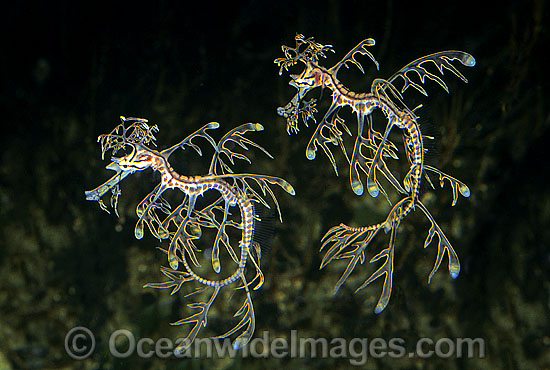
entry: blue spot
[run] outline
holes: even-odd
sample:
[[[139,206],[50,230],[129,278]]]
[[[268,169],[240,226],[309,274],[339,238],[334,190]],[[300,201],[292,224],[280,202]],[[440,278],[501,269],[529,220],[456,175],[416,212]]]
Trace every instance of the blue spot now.
[[[369,193],[372,197],[376,198],[379,194],[379,190],[377,186],[375,185],[369,185],[368,188]]]

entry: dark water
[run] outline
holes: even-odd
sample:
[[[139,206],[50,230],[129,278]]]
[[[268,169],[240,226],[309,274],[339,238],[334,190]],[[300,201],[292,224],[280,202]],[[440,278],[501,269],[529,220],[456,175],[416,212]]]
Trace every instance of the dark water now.
[[[550,202],[546,160],[550,118],[548,108],[548,8],[545,2],[500,2],[498,7],[479,9],[479,3],[406,5],[390,2],[247,2],[229,9],[210,3],[187,5],[164,2],[143,7],[134,4],[76,5],[72,2],[8,5],[4,12],[2,121],[0,279],[0,369],[74,368],[78,369],[167,368],[347,368],[366,360],[365,368],[546,368],[550,366],[550,255],[549,244]],[[147,173],[125,182],[119,208],[121,218],[105,214],[82,194],[109,178],[95,138],[113,129],[121,115],[147,118],[159,125],[158,144],[166,148],[209,121],[221,122],[223,132],[245,122],[261,122],[266,130],[252,137],[274,155],[274,161],[257,154],[247,171],[282,176],[295,186],[296,197],[277,192],[285,223],[276,227],[270,250],[262,262],[266,283],[253,295],[256,317],[256,338],[291,340],[292,336],[333,340],[332,355],[260,355],[262,343],[234,359],[164,359],[159,356],[116,358],[109,349],[109,336],[118,329],[128,329],[136,338],[173,339],[186,335],[188,328],[168,325],[193,312],[185,307],[194,297],[141,288],[145,283],[163,280],[158,268],[167,263],[154,238],[134,239],[135,206],[156,184],[159,178]],[[368,250],[366,259],[334,297],[331,292],[346,264],[339,260],[320,271],[320,239],[329,228],[342,222],[358,226],[380,222],[388,212],[385,200],[354,196],[348,184],[345,158],[335,150],[341,175],[336,177],[327,158],[321,154],[312,162],[303,155],[313,128],[302,128],[299,135],[287,136],[284,119],[276,115],[276,108],[287,103],[294,93],[287,74],[279,77],[273,60],[282,56],[280,45],[292,45],[296,31],[333,45],[337,54],[328,56],[327,68],[363,39],[371,36],[378,42],[371,50],[381,65],[377,72],[365,56],[360,60],[367,69],[366,77],[353,69],[343,70],[338,77],[356,91],[367,91],[373,78],[385,78],[413,59],[436,51],[452,49],[468,51],[478,60],[475,68],[460,68],[469,81],[467,85],[446,72],[450,95],[432,84],[427,98],[411,93],[409,106],[424,105],[419,113],[425,125],[437,136],[430,162],[467,183],[473,194],[453,207],[450,188],[425,189],[424,199],[460,256],[462,270],[456,281],[449,277],[446,258],[429,286],[426,281],[436,256],[436,244],[422,249],[430,224],[416,211],[400,226],[396,248],[393,295],[384,313],[373,313],[381,288],[380,281],[356,294],[352,293],[378,266],[367,262],[387,245],[388,237],[381,235]],[[67,354],[64,343],[67,332],[78,325],[91,329],[97,341],[94,353],[85,360],[74,360]],[[199,338],[220,334],[240,304],[224,296]],[[484,352],[475,351],[472,358],[450,351],[459,338],[481,338]],[[181,172],[207,170],[208,160],[185,152],[177,166]],[[410,355],[421,338],[432,340],[423,349],[440,351],[426,358]],[[388,343],[403,344],[404,352],[392,357]],[[338,353],[335,338],[341,338],[347,344]]]

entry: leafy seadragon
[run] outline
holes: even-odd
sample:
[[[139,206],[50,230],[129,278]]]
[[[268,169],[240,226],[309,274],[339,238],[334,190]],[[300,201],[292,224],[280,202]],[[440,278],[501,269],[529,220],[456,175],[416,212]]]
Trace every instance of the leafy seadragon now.
[[[307,93],[318,87],[332,91],[332,101],[326,113],[317,126],[307,146],[306,157],[313,160],[319,147],[326,153],[337,175],[336,162],[328,144],[340,146],[350,164],[349,179],[351,187],[355,194],[362,195],[364,191],[362,174],[366,175],[367,190],[373,198],[382,193],[390,200],[376,175],[381,174],[403,197],[390,211],[385,221],[371,226],[353,227],[341,224],[330,229],[323,238],[321,250],[327,249],[321,264],[321,269],[336,259],[349,259],[348,265],[335,287],[335,293],[352,273],[357,263],[365,261],[365,250],[381,229],[390,234],[389,246],[371,259],[371,263],[383,260],[383,264],[356,290],[364,288],[379,278],[384,277],[382,292],[375,309],[376,314],[383,311],[390,299],[392,285],[394,250],[397,231],[402,220],[413,210],[419,208],[431,223],[424,247],[430,244],[434,236],[438,236],[438,251],[435,264],[429,276],[429,282],[438,269],[446,252],[449,259],[449,270],[452,277],[456,279],[460,270],[458,256],[434,218],[419,198],[421,182],[423,178],[433,187],[428,172],[437,175],[442,188],[445,181],[450,183],[453,193],[453,207],[460,195],[470,197],[470,190],[464,183],[432,166],[424,163],[425,148],[415,109],[411,109],[404,103],[402,94],[411,87],[427,97],[427,93],[422,85],[428,80],[432,80],[448,92],[448,87],[438,74],[427,69],[430,64],[442,75],[446,69],[467,83],[465,78],[452,62],[456,61],[465,66],[472,67],[476,64],[474,57],[462,51],[448,51],[438,52],[415,60],[402,68],[388,79],[375,79],[372,83],[370,92],[358,93],[350,90],[339,81],[337,75],[342,66],[354,65],[364,74],[364,70],[356,57],[362,55],[369,57],[378,69],[378,63],[368,48],[376,44],[372,38],[363,40],[331,68],[322,67],[319,62],[327,53],[334,51],[331,45],[323,45],[298,33],[295,38],[296,47],[282,46],[284,57],[274,61],[279,67],[279,74],[300,62],[306,67],[300,74],[291,75],[290,85],[299,90],[286,106],[278,108],[277,113],[287,119],[287,133],[299,132],[298,123],[300,117],[306,126],[309,119],[316,122],[317,104],[316,99],[305,100]],[[386,162],[387,158],[398,159],[397,146],[388,139],[393,128],[402,129],[406,158],[409,164],[409,169],[402,182],[398,181],[390,170]],[[352,134],[338,113],[343,107],[350,107],[357,117],[357,133],[350,161],[345,149],[343,133]],[[375,109],[380,109],[387,121],[384,133],[374,130],[371,115]],[[396,84],[400,80],[404,83],[400,89]]]
[[[150,283],[143,287],[172,289],[171,294],[178,292],[185,283],[197,282],[207,288],[213,288],[209,300],[187,304],[198,312],[172,324],[176,325],[191,324],[192,328],[187,336],[175,349],[175,353],[181,353],[191,346],[201,328],[206,326],[209,311],[222,288],[237,282],[242,282],[237,288],[245,291],[244,301],[235,314],[240,320],[233,328],[217,338],[229,337],[240,332],[233,342],[234,349],[241,348],[247,344],[254,332],[255,324],[254,310],[249,288],[255,282],[254,291],[262,286],[264,279],[260,266],[261,248],[252,240],[255,226],[260,220],[254,211],[254,203],[270,208],[267,198],[271,198],[283,222],[277,200],[270,186],[277,185],[291,195],[295,194],[293,187],[286,181],[277,177],[254,174],[234,174],[231,167],[236,160],[251,161],[244,155],[233,150],[239,147],[247,151],[249,146],[256,147],[272,158],[264,148],[244,136],[248,131],[262,131],[263,127],[256,123],[244,124],[230,131],[217,142],[209,135],[208,130],[217,129],[220,125],[215,122],[208,123],[178,143],[162,151],[152,149],[158,129],[156,125],[151,126],[146,119],[121,117],[121,123],[111,133],[99,136],[103,158],[110,149],[115,154],[120,150],[130,148],[130,153],[122,157],[112,157],[111,162],[106,168],[115,171],[115,175],[95,189],[85,193],[87,200],[97,201],[102,209],[109,212],[101,197],[111,190],[111,206],[118,215],[117,207],[121,181],[129,175],[149,168],[160,173],[161,177],[160,183],[137,205],[136,211],[138,218],[135,228],[136,239],[143,238],[145,224],[155,238],[168,241],[167,255],[169,267],[161,267],[161,271],[169,280],[162,283]],[[187,176],[177,173],[169,163],[170,156],[178,149],[193,148],[202,157],[202,150],[193,140],[201,137],[211,144],[214,150],[208,173],[202,176]],[[196,254],[209,252],[213,271],[218,275],[221,271],[220,250],[223,246],[235,265],[230,276],[218,279],[208,279],[197,274],[192,267],[201,267]],[[216,230],[212,248],[199,249],[196,244],[201,238],[203,228]],[[174,208],[162,195],[169,189],[179,190],[185,198]],[[212,190],[220,194],[202,208],[197,208],[197,198]],[[228,232],[229,228],[240,230],[241,236],[236,253]],[[251,280],[247,281],[245,268],[252,264],[255,274]],[[236,207],[240,214],[240,219],[231,218],[231,209]]]

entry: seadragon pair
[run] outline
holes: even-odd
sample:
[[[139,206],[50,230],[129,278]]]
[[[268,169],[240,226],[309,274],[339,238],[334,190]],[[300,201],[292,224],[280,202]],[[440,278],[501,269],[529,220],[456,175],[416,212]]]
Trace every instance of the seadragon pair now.
[[[178,292],[184,284],[196,281],[206,289],[211,288],[212,292],[208,300],[187,304],[197,312],[172,324],[174,325],[191,324],[192,328],[187,336],[175,349],[176,354],[185,352],[196,338],[201,328],[206,326],[209,311],[221,289],[234,283],[241,283],[236,287],[245,291],[245,298],[234,317],[242,317],[237,324],[219,338],[229,337],[240,332],[233,342],[235,350],[247,344],[253,334],[255,326],[255,315],[249,287],[255,290],[262,286],[264,279],[260,266],[261,248],[253,239],[256,223],[261,221],[255,210],[255,205],[269,208],[268,197],[272,200],[282,220],[277,200],[270,186],[277,185],[291,195],[295,194],[293,187],[286,181],[277,177],[245,173],[239,174],[233,173],[231,166],[238,160],[251,161],[246,155],[234,150],[240,148],[246,150],[250,147],[255,147],[272,157],[264,148],[244,136],[248,131],[262,131],[263,127],[256,123],[244,124],[230,131],[217,142],[207,131],[220,127],[216,122],[208,123],[178,143],[162,151],[152,149],[158,127],[143,119],[121,117],[121,122],[111,133],[99,136],[103,156],[110,150],[114,156],[119,150],[129,152],[123,157],[112,157],[106,168],[116,172],[111,178],[97,188],[85,193],[86,199],[98,202],[102,209],[109,212],[102,199],[106,193],[111,192],[110,204],[117,214],[118,197],[121,193],[119,184],[129,175],[149,168],[160,173],[160,182],[137,206],[136,211],[138,218],[135,228],[135,238],[142,239],[145,224],[155,238],[168,241],[168,249],[162,250],[167,254],[169,267],[161,267],[161,271],[169,280],[164,283],[147,283],[144,287],[172,289],[171,294]],[[205,139],[214,149],[208,173],[201,176],[185,176],[175,171],[170,164],[170,156],[179,149],[193,148],[202,157],[201,147],[192,140]],[[211,273],[218,277],[222,269],[220,254],[222,247],[227,251],[231,273],[224,278],[206,278],[198,274],[195,269],[203,268],[196,254],[209,254],[204,258],[211,262]],[[213,229],[215,234],[211,247],[200,249],[196,244],[203,235],[203,229]],[[168,190],[176,190],[183,194],[183,198],[175,208],[163,195]],[[230,229],[240,232],[240,240],[236,243],[232,241]],[[247,281],[246,272],[247,267],[254,271],[251,280]],[[205,200],[205,205],[197,207],[199,195]],[[237,217],[230,212],[234,207],[239,211]],[[206,197],[211,192],[214,196]]]
[[[412,211],[418,209],[425,215],[431,224],[424,247],[430,244],[435,235],[439,240],[436,260],[428,279],[429,283],[447,253],[450,276],[456,278],[460,271],[459,259],[447,237],[419,197],[423,178],[433,188],[429,174],[437,175],[442,188],[446,180],[450,184],[453,194],[453,207],[460,195],[470,197],[470,190],[463,182],[425,163],[424,158],[426,150],[424,139],[434,139],[422,135],[416,110],[420,107],[410,109],[404,102],[403,95],[410,87],[427,96],[423,83],[430,79],[448,92],[448,87],[440,76],[446,69],[466,83],[468,81],[453,64],[457,62],[470,68],[475,65],[474,56],[461,51],[442,51],[422,57],[406,65],[387,79],[376,79],[372,82],[370,92],[360,93],[352,91],[339,81],[337,75],[341,67],[355,66],[364,73],[363,67],[356,58],[365,54],[378,67],[378,63],[368,48],[376,44],[372,38],[363,40],[331,68],[321,67],[320,62],[330,52],[334,52],[332,45],[323,45],[298,33],[295,38],[296,47],[282,46],[284,57],[274,61],[279,67],[279,75],[298,63],[305,67],[300,74],[291,75],[290,85],[297,89],[297,93],[286,106],[278,108],[277,113],[287,119],[287,133],[297,133],[299,119],[307,126],[309,120],[316,122],[317,100],[313,98],[306,100],[306,95],[315,88],[331,90],[332,101],[324,116],[317,125],[306,149],[306,158],[313,160],[319,147],[325,152],[337,174],[336,162],[328,144],[340,146],[349,163],[349,179],[351,187],[355,194],[362,195],[364,191],[362,176],[366,176],[366,188],[373,198],[383,193],[389,201],[388,195],[378,179],[381,174],[403,197],[391,209],[386,219],[378,224],[361,227],[353,227],[343,224],[333,227],[324,235],[320,251],[326,250],[321,263],[321,269],[334,260],[345,259],[349,261],[342,275],[335,285],[334,294],[344,284],[359,262],[364,263],[366,249],[381,230],[389,234],[389,246],[371,258],[370,263],[382,261],[382,265],[355,291],[363,289],[376,280],[383,277],[382,292],[375,308],[376,313],[382,312],[388,304],[392,289],[394,253],[397,231],[402,220]],[[393,128],[402,129],[405,157],[410,167],[400,183],[386,164],[387,159],[398,159],[396,146],[388,137]],[[357,132],[350,161],[345,148],[343,133],[352,134],[338,112],[347,106],[356,114]],[[374,129],[372,114],[378,108],[385,116],[387,123],[383,133]]]
[[[236,289],[244,292],[243,303],[234,315],[240,321],[218,339],[237,335],[232,345],[236,349],[246,345],[254,333],[255,315],[250,290],[260,289],[265,279],[260,267],[261,249],[253,236],[262,220],[254,208],[275,206],[282,223],[281,213],[272,186],[278,186],[291,195],[295,195],[294,188],[286,181],[277,177],[246,173],[233,173],[234,160],[251,161],[247,156],[234,150],[255,147],[272,158],[264,148],[244,136],[247,132],[264,130],[260,124],[248,123],[231,130],[217,142],[207,131],[220,127],[216,122],[208,123],[178,143],[162,151],[154,150],[158,127],[143,119],[121,117],[121,122],[112,132],[98,137],[103,157],[110,150],[113,156],[106,168],[116,172],[111,178],[95,189],[86,192],[86,199],[98,202],[102,210],[110,211],[101,199],[111,191],[110,205],[118,216],[117,205],[121,193],[119,184],[129,175],[149,168],[160,173],[160,182],[137,206],[136,239],[142,239],[145,225],[154,237],[167,241],[168,247],[162,250],[167,256],[169,266],[160,268],[169,281],[146,284],[145,287],[172,289],[171,294],[177,293],[185,283],[197,282],[205,291],[211,289],[209,298],[188,305],[195,313],[172,324],[192,326],[187,336],[175,349],[176,355],[188,349],[207,322],[208,314],[222,288],[236,284]],[[281,46],[285,56],[274,61],[279,67],[279,74],[300,63],[306,68],[299,74],[291,76],[290,85],[297,89],[297,93],[285,107],[278,108],[277,113],[287,119],[287,133],[298,133],[300,119],[307,126],[309,120],[316,122],[317,99],[306,100],[306,94],[318,87],[332,91],[332,101],[327,111],[316,127],[306,149],[307,158],[313,160],[319,147],[325,152],[337,174],[336,161],[328,144],[340,147],[349,163],[349,182],[355,194],[362,195],[364,191],[363,176],[370,196],[376,197],[381,193],[389,200],[388,194],[379,180],[380,175],[403,197],[391,209],[386,219],[375,225],[356,227],[341,224],[330,229],[322,239],[321,251],[326,250],[320,268],[335,260],[348,259],[347,267],[335,286],[335,294],[354,270],[358,262],[364,263],[367,248],[381,230],[389,235],[389,245],[371,259],[371,263],[383,260],[382,264],[357,290],[361,290],[379,278],[384,277],[382,291],[374,312],[380,313],[387,307],[392,291],[394,253],[397,231],[404,218],[418,208],[432,223],[423,247],[430,244],[435,235],[438,239],[438,249],[435,263],[429,275],[429,282],[447,254],[450,274],[455,279],[460,271],[459,258],[444,233],[420,198],[421,183],[424,179],[433,188],[429,175],[437,175],[441,188],[447,181],[453,190],[453,207],[460,196],[470,197],[470,189],[459,180],[425,163],[425,139],[433,139],[421,133],[416,112],[419,107],[411,109],[404,103],[403,95],[410,87],[427,96],[423,83],[430,79],[448,92],[448,87],[440,76],[446,70],[468,82],[452,62],[472,67],[476,61],[470,54],[459,51],[444,51],[416,59],[387,79],[375,79],[368,93],[355,93],[338,81],[337,75],[342,66],[355,66],[364,74],[364,69],[356,57],[366,55],[378,67],[378,63],[368,49],[376,43],[373,39],[363,40],[335,65],[327,69],[319,64],[333,48],[297,34],[295,47]],[[207,174],[195,176],[179,174],[170,164],[170,156],[180,149],[192,148],[202,157],[201,147],[193,141],[202,138],[215,150]],[[398,148],[389,138],[393,128],[402,129],[405,155],[409,168],[401,183],[386,164],[387,159],[398,159]],[[357,117],[357,132],[350,160],[344,144],[344,133],[352,135],[338,111],[348,106]],[[374,129],[372,114],[377,108],[383,113],[387,121],[384,132]],[[164,196],[167,190],[178,190],[183,197],[176,206]],[[231,266],[229,274],[222,275],[222,250]],[[212,231],[212,241],[204,237],[203,229]],[[211,270],[202,265],[199,259],[208,261]],[[113,157],[119,150],[128,154],[120,157]]]

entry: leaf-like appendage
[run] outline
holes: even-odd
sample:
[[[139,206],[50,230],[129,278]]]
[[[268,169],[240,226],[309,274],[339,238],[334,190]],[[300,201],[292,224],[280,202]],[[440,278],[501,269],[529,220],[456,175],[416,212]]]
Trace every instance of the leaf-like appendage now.
[[[288,68],[300,62],[306,64],[311,62],[316,63],[318,62],[319,58],[326,58],[325,52],[330,51],[334,52],[331,45],[323,45],[315,41],[313,37],[306,38],[301,34],[297,34],[295,37],[296,45],[294,48],[283,45],[281,48],[285,56],[284,58],[278,58],[273,61],[279,66],[279,75],[282,75],[282,70],[288,71]],[[304,45],[306,49],[300,50]]]
[[[140,118],[128,118],[121,116],[121,123],[114,128],[109,134],[104,134],[99,136],[97,141],[100,142],[102,153],[102,160],[107,151],[112,150],[114,155],[117,151],[124,149],[126,145],[130,145],[133,149],[137,145],[155,144],[156,139],[154,135],[158,131],[158,127],[155,125],[151,126],[147,124],[148,120]],[[127,122],[131,122],[128,127],[124,126]]]
[[[425,83],[426,78],[435,82],[441,86],[445,91],[449,91],[447,86],[442,78],[426,69],[424,64],[433,64],[442,76],[445,68],[465,82],[468,81],[451,62],[457,60],[465,66],[472,67],[476,64],[474,57],[467,53],[460,51],[444,51],[428,55],[417,59],[403,67],[388,79],[389,84],[393,84],[399,78],[403,79],[404,85],[400,90],[402,94],[411,86],[427,97],[427,91],[420,85]],[[416,74],[419,78],[421,84],[413,81],[409,74]]]
[[[253,305],[252,300],[248,291],[247,291],[245,300],[241,306],[234,315],[234,317],[242,316],[241,320],[231,329],[225,333],[216,338],[223,338],[228,337],[236,333],[244,328],[244,330],[233,342],[233,347],[235,350],[240,349],[246,345],[250,340],[254,332],[255,328],[255,318]],[[242,278],[244,286],[248,286],[243,276]]]
[[[379,229],[379,225],[357,228],[353,228],[343,224],[341,224],[332,228],[326,233],[322,239],[321,251],[327,246],[331,245],[326,252],[321,262],[320,269],[324,268],[329,263],[334,260],[343,258],[350,251],[346,251],[347,248],[356,244],[360,244],[365,247],[367,246],[377,233]]]
[[[367,176],[367,187],[370,189],[375,189],[387,196],[385,190],[376,178],[376,171],[380,171],[383,175],[400,193],[404,194],[408,193],[402,187],[398,181],[388,168],[384,158],[392,158],[397,159],[397,148],[394,143],[387,139],[382,142],[382,136],[377,132],[369,128],[368,137],[357,136],[350,164],[350,186],[356,195],[362,195],[364,191],[364,187],[359,170]],[[382,144],[384,145],[379,156],[375,156]]]
[[[198,312],[186,318],[180,320],[171,324],[174,325],[193,324],[193,326],[186,338],[174,349],[174,354],[179,354],[185,352],[189,348],[196,338],[202,326],[202,327],[206,327],[207,323],[207,317],[209,310],[218,294],[220,290],[220,286],[216,286],[212,295],[210,299],[206,302],[201,302],[188,304],[188,307],[194,309],[198,309]]]
[[[471,194],[470,190],[466,184],[455,178],[449,175],[444,173],[433,166],[425,165],[424,168],[435,173],[439,175],[440,184],[441,188],[443,188],[445,180],[449,181],[453,194],[453,199],[452,206],[455,206],[458,200],[459,193],[465,197],[469,197]]]
[[[346,68],[349,68],[347,63],[350,63],[354,65],[364,74],[364,70],[362,66],[355,58],[356,54],[363,55],[367,55],[373,62],[376,66],[377,70],[380,66],[372,54],[367,48],[367,47],[375,45],[375,39],[369,38],[362,41],[355,47],[343,57],[344,58],[329,70],[335,77],[339,70],[342,66],[346,66]]]
[[[185,282],[193,281],[196,279],[191,275],[184,271],[175,271],[170,268],[161,267],[160,271],[167,277],[171,280],[161,283],[148,283],[143,286],[143,288],[147,288],[162,289],[172,288],[170,295],[177,293]]]
[[[199,129],[194,132],[178,143],[162,151],[161,155],[167,160],[174,151],[180,148],[185,150],[185,146],[191,147],[202,157],[202,152],[199,146],[192,142],[193,138],[201,137],[208,141],[216,149],[216,143],[214,139],[207,133],[207,130],[219,128],[219,123],[215,122],[211,122],[206,124]]]
[[[438,247],[436,260],[428,278],[428,283],[430,283],[432,278],[437,271],[444,257],[445,253],[447,253],[449,261],[448,265],[450,274],[453,279],[458,277],[460,270],[460,265],[457,253],[455,251],[447,238],[426,207],[419,201],[416,202],[418,206],[426,216],[431,223],[431,226],[424,244],[425,249],[431,242],[434,235],[437,235],[438,239]]]
[[[320,270],[332,261],[338,259],[350,259],[345,270],[335,285],[333,293],[335,295],[354,270],[357,263],[359,262],[363,263],[365,257],[364,252],[367,247],[377,234],[379,230],[383,228],[383,224],[379,224],[366,227],[354,228],[342,224],[332,228],[326,233],[322,240],[321,250],[330,245],[321,263]]]
[[[253,174],[228,174],[219,176],[218,177],[225,180],[231,179],[235,180],[236,184],[235,187],[240,190],[245,197],[262,204],[267,208],[271,208],[268,202],[264,198],[268,193],[276,207],[281,223],[282,221],[282,216],[278,202],[276,197],[269,185],[277,185],[291,195],[295,195],[295,191],[291,184],[285,180],[277,177]],[[253,180],[258,186],[262,194],[261,196],[249,182]]]
[[[349,163],[348,156],[344,145],[343,136],[344,131],[351,135],[349,130],[344,121],[337,113],[330,114],[335,110],[331,108],[320,123],[319,123],[306,148],[306,157],[310,160],[315,159],[318,147],[321,148],[330,161],[337,176],[338,172],[335,159],[330,149],[327,144],[331,144],[335,146],[339,146]]]
[[[157,193],[161,187],[159,183],[137,206],[135,211],[139,218],[136,224],[135,235],[137,239],[141,239],[143,236],[143,224],[147,225],[152,235],[160,240],[169,238],[168,230],[162,226],[163,221],[159,217],[157,210],[165,214],[170,214],[170,204]]]
[[[262,146],[243,136],[246,132],[253,131],[263,131],[263,126],[257,123],[248,123],[239,126],[229,132],[220,139],[219,143],[215,146],[216,150],[211,161],[209,172],[209,174],[216,175],[220,175],[233,172],[230,166],[226,163],[224,161],[221,155],[223,154],[231,164],[235,164],[235,159],[243,160],[249,163],[251,163],[250,159],[243,154],[236,152],[229,148],[233,144],[240,147],[245,150],[248,150],[247,145],[253,146],[259,149],[266,154],[270,158],[274,158]]]
[[[365,250],[381,229],[387,232],[391,231],[390,237],[389,246],[371,259],[369,263],[373,263],[385,257],[384,262],[360,287],[356,289],[356,293],[370,284],[382,276],[384,277],[383,289],[380,297],[375,309],[376,314],[382,312],[387,305],[391,296],[394,252],[396,234],[404,213],[404,209],[410,205],[412,199],[410,196],[404,198],[393,207],[385,221],[381,223],[365,227],[351,227],[341,224],[330,229],[322,239],[321,251],[328,247],[321,263],[321,269],[334,260],[341,259],[350,259],[345,270],[335,285],[334,295],[349,277],[354,270],[358,262],[363,263],[365,259]]]

